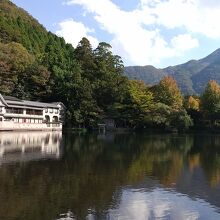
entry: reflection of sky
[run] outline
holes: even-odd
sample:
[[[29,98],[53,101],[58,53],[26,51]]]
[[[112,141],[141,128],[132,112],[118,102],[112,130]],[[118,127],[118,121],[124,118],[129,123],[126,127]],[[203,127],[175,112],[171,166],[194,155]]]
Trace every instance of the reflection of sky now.
[[[156,188],[150,192],[126,190],[124,190],[122,194],[121,201],[118,208],[109,210],[109,219],[131,219],[135,220],[158,219],[164,219],[187,220],[203,219],[215,220],[220,219],[220,213],[217,213],[214,207],[211,207],[210,204],[202,200],[193,200],[186,196],[185,195],[163,190],[164,189]]]

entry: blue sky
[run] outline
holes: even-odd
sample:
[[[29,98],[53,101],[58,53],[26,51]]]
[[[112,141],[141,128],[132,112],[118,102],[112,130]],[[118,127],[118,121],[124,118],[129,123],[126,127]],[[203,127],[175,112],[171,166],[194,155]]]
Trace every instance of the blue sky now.
[[[187,61],[191,59],[198,59],[204,57],[215,50],[220,47],[220,27],[219,23],[220,17],[220,0],[40,0],[36,1],[24,0],[12,0],[15,4],[23,8],[27,11],[49,30],[58,35],[64,37],[67,42],[72,43],[75,48],[82,37],[87,37],[95,49],[99,41],[109,42],[112,46],[113,53],[120,55],[123,59],[125,65],[153,65],[157,67],[164,67],[179,64]]]

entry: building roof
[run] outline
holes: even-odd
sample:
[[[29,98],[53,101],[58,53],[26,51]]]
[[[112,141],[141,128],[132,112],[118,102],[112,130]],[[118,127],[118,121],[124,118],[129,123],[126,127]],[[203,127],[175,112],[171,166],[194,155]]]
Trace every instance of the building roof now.
[[[3,104],[5,104],[10,107],[20,106],[24,107],[28,107],[45,108],[58,108],[58,107],[57,103],[47,103],[35,101],[23,100],[10,96],[2,96],[0,93],[0,99],[2,100]]]
[[[57,104],[51,103],[44,103],[42,102],[28,101],[25,100],[23,101],[24,105],[29,106],[37,107],[41,107],[46,108],[44,107],[54,108],[58,108]]]
[[[6,100],[13,101],[17,101],[21,102],[23,101],[15,97],[9,96],[4,96],[3,94],[3,98]]]

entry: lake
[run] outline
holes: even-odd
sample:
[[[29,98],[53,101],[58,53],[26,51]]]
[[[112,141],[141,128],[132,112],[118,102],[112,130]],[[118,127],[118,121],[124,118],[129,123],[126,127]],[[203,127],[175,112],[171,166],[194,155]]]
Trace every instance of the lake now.
[[[211,135],[203,134],[187,135],[167,134],[157,135],[138,133],[116,134],[107,133],[106,135],[94,134],[81,134],[53,132],[0,132],[0,220],[65,220],[78,219],[99,220],[109,219],[118,220],[175,219],[179,220],[186,219],[192,220],[196,219],[213,220],[220,220],[220,135]]]

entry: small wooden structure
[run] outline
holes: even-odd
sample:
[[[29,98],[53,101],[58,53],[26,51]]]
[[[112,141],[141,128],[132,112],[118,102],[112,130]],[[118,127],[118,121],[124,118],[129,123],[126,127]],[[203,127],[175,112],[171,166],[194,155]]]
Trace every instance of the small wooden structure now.
[[[105,134],[106,132],[106,124],[98,124],[99,133],[101,133]]]
[[[107,126],[105,127],[109,130],[114,130],[116,126],[115,121],[114,119],[109,117],[105,117],[104,119],[103,117],[103,123]]]

